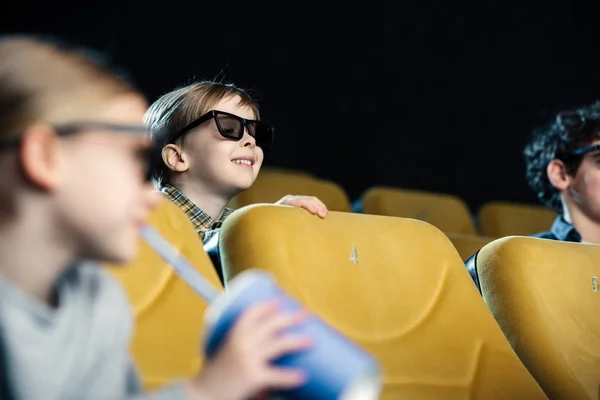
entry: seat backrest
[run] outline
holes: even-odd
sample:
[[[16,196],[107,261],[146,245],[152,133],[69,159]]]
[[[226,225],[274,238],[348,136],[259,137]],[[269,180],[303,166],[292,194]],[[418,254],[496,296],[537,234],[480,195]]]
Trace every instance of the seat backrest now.
[[[556,212],[541,206],[502,202],[493,202],[482,205],[478,213],[478,218],[480,230],[483,235],[495,237],[500,237],[518,235],[526,236],[549,230],[556,216]]]
[[[475,235],[470,235],[451,233],[446,233],[446,234],[456,249],[463,260],[466,261],[470,257],[474,255],[478,251],[487,244],[494,240],[494,238],[487,237]]]
[[[362,209],[364,213],[417,219],[430,223],[443,231],[464,234],[476,234],[475,228],[467,205],[458,197],[447,194],[441,194],[396,188],[382,187],[374,187],[365,192],[362,198]]]
[[[518,355],[551,399],[563,400],[598,399],[600,387],[600,271],[600,246],[556,241],[526,237],[508,237],[493,242],[484,247],[477,256],[477,268],[483,297]]]
[[[236,209],[247,205],[261,203],[273,203],[279,200],[284,196],[289,194],[296,195],[309,195],[318,197],[327,206],[329,210],[336,211],[349,211],[351,207],[350,201],[347,195],[341,186],[333,182],[319,179],[306,174],[300,174],[269,170],[265,171],[261,171],[253,185],[247,190],[238,195],[230,202],[229,207]]]
[[[382,365],[385,376],[383,399],[513,399],[544,399],[545,395],[514,353],[480,296],[455,249],[443,233],[429,224],[416,220],[360,214],[331,212],[324,220],[303,210],[290,207],[270,205],[254,205],[237,211],[226,220],[221,231],[221,255],[226,279],[252,267],[259,267],[272,273],[284,289],[339,330],[376,356]]]
[[[131,350],[145,388],[150,389],[158,387],[175,379],[190,377],[198,372],[203,362],[201,345],[204,332],[204,313],[206,305],[145,242],[141,242],[138,257],[129,264],[109,267],[110,271],[123,285],[129,297],[135,313],[135,331]],[[155,228],[187,258],[206,277],[217,287],[223,288],[218,277],[188,217],[175,205],[164,198],[149,216],[149,224]]]

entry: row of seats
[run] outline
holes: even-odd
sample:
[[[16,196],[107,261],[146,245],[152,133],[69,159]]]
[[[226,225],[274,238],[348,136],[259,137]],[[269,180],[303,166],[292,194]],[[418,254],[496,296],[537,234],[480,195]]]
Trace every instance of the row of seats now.
[[[413,218],[426,221],[436,226],[445,232],[492,237],[502,237],[512,235],[528,235],[548,229],[555,217],[555,212],[540,206],[501,202],[490,202],[481,207],[477,215],[478,224],[475,224],[466,203],[457,196],[446,194],[385,187],[375,187],[366,191],[356,203],[354,208],[364,213],[371,214]],[[348,212],[353,208],[347,194],[341,186],[333,182],[316,178],[304,172],[267,168],[262,171],[252,187],[232,200],[230,204],[231,208],[239,208],[250,204],[275,202],[287,194],[310,194],[321,198],[330,210]]]
[[[485,246],[477,259],[483,296],[478,292],[455,247],[444,233],[428,223],[412,219],[332,211],[327,218],[321,219],[296,208],[263,204],[245,207],[230,216],[222,227],[220,242],[221,261],[226,283],[246,269],[259,267],[273,274],[281,286],[314,312],[376,356],[383,367],[384,379],[383,400],[408,399],[428,400],[433,399],[599,399],[600,376],[600,322],[594,317],[600,303],[598,286],[600,247],[519,237],[500,239]],[[112,268],[113,272],[124,284],[136,312],[136,331],[132,349],[147,388],[151,388],[176,378],[189,377],[201,367],[202,314],[207,306],[146,247],[142,247],[142,256],[128,269]],[[184,213],[165,200],[150,220],[214,285],[221,285],[209,258],[200,247],[194,231]]]
[[[487,203],[481,207],[477,215],[478,229],[465,202],[457,196],[446,194],[426,192],[405,189],[382,187],[375,187],[366,191],[354,205],[354,210],[362,213],[389,216],[412,218],[427,222],[439,228],[450,238],[464,261],[485,245],[495,238],[513,235],[526,235],[549,230],[556,215],[553,211],[540,206],[498,202]],[[287,194],[305,194],[317,196],[333,211],[349,212],[352,208],[349,198],[341,186],[333,182],[316,178],[305,172],[290,171],[277,169],[264,169],[260,174],[252,187],[232,200],[229,206],[235,209],[252,204],[274,202]]]
[[[476,226],[466,203],[458,197],[453,195],[394,188],[375,187],[370,189],[361,197],[362,211],[369,214],[416,218],[431,223],[445,232],[470,235],[480,235],[486,237],[502,237],[514,235],[526,236],[548,230],[557,214],[542,206],[501,202],[490,202],[482,206],[477,213],[478,229]]]

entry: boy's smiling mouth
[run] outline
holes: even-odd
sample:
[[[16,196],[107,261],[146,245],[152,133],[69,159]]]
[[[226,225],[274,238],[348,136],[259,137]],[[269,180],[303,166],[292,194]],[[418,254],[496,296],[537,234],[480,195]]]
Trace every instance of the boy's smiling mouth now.
[[[231,160],[233,163],[241,166],[248,167],[253,167],[255,160],[249,157],[238,157],[240,158],[235,158]]]

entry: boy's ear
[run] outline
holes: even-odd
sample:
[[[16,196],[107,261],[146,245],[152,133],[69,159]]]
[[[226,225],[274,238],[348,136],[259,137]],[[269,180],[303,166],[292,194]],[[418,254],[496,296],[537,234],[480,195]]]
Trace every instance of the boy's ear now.
[[[548,178],[551,184],[558,190],[562,192],[568,188],[571,183],[572,177],[567,173],[565,163],[560,160],[556,159],[551,161],[548,165],[546,170]]]
[[[50,127],[45,125],[38,124],[31,126],[25,130],[22,137],[19,156],[21,161],[22,170],[28,180],[43,190],[51,191],[56,188],[60,180],[60,146],[59,139],[54,130]]]
[[[186,172],[189,168],[189,161],[187,155],[183,151],[179,145],[173,144],[168,144],[162,149],[161,153],[163,161],[168,168],[172,171],[177,172]]]

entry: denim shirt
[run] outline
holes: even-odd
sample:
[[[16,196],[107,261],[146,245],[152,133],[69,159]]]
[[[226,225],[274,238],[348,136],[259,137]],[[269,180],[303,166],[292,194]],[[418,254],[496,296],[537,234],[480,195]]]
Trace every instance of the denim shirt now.
[[[549,232],[541,232],[530,236],[534,237],[561,241],[572,242],[581,242],[582,239],[581,236],[577,230],[561,216],[557,216],[553,223]]]

